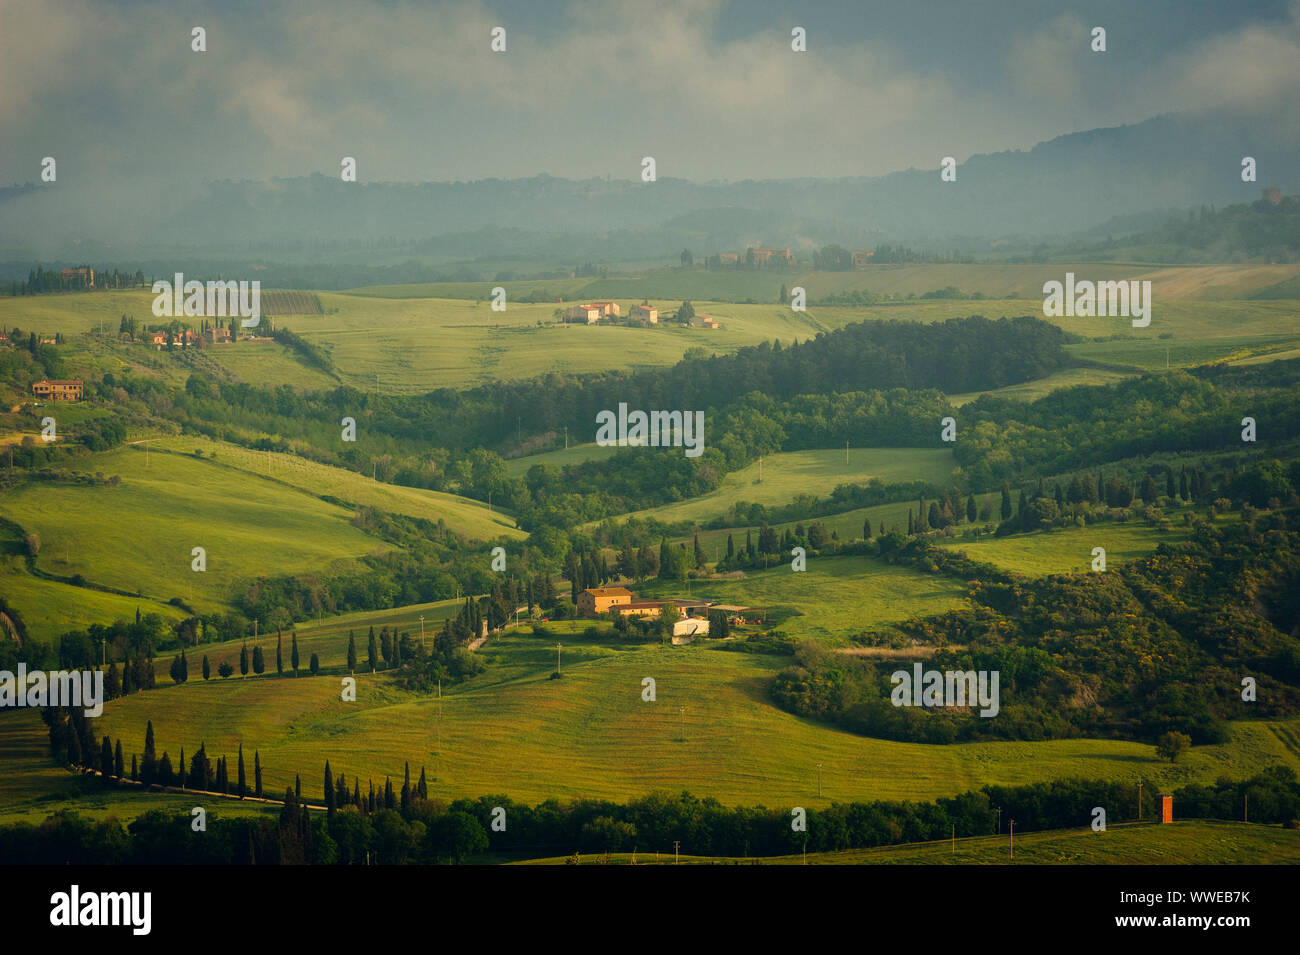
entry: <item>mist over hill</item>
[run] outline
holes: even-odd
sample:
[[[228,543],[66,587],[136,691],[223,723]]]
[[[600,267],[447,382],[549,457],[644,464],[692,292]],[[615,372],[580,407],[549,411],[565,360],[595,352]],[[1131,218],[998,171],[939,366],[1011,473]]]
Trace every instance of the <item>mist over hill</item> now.
[[[132,185],[88,192],[72,176],[57,185],[29,184],[0,189],[0,259],[145,256],[160,249],[171,255],[386,264],[411,255],[450,260],[487,256],[623,261],[663,258],[686,246],[700,254],[755,245],[789,246],[799,254],[831,241],[855,247],[899,240],[938,250],[1009,237],[1027,239],[1073,235],[1164,209],[1253,201],[1265,185],[1296,193],[1300,176],[1291,160],[1300,144],[1300,127],[1242,113],[1167,114],[1141,123],[1063,135],[1027,150],[977,155],[958,165],[956,182],[942,182],[936,169],[909,169],[874,178],[693,182],[672,177],[666,168],[657,182],[603,179],[568,180],[543,174],[527,179],[416,183],[349,183],[318,173],[293,179],[206,182],[197,193]],[[1258,183],[1241,182],[1241,160],[1249,154],[1258,162]]]

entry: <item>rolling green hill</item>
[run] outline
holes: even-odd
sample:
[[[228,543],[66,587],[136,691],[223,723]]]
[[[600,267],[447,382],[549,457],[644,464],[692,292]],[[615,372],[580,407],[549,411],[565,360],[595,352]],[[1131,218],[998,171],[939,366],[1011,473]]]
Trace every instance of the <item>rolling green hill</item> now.
[[[234,753],[240,742],[261,752],[268,787],[283,789],[299,773],[314,781],[328,757],[336,772],[377,781],[400,775],[405,762],[429,767],[433,792],[445,798],[498,792],[524,801],[588,796],[621,800],[657,789],[684,790],[730,803],[825,805],[855,799],[927,799],[993,783],[1018,784],[1067,776],[1130,779],[1137,772],[1169,786],[1226,775],[1244,777],[1274,763],[1297,767],[1300,760],[1263,722],[1234,724],[1231,743],[1196,747],[1176,766],[1158,759],[1150,745],[1111,740],[994,742],[933,746],[860,737],[783,712],[767,701],[762,684],[790,658],[723,652],[701,645],[683,647],[637,646],[574,634],[562,637],[562,679],[548,679],[555,666],[554,640],[512,633],[489,642],[484,651],[490,669],[465,685],[444,688],[444,700],[400,690],[383,674],[358,674],[358,702],[339,701],[339,675],[199,681],[137,694],[108,704],[98,732],[122,738],[129,752],[141,747],[146,719],[152,719],[160,753],[206,742],[209,754]],[[657,679],[657,702],[641,702],[641,680],[648,675]],[[824,799],[816,799],[816,765],[824,764]]]

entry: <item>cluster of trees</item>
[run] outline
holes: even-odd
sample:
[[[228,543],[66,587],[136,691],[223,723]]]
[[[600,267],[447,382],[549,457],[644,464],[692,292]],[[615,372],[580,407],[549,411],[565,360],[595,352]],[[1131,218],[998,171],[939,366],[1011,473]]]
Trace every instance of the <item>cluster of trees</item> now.
[[[1249,717],[1282,718],[1300,713],[1300,605],[1293,596],[1300,577],[1300,532],[1293,530],[1300,511],[1245,513],[1243,520],[1214,525],[1195,520],[1191,541],[1161,545],[1153,554],[1101,574],[1057,575],[1034,579],[1016,578],[915,538],[907,542],[891,534],[877,542],[882,558],[957,578],[968,585],[973,607],[895,625],[906,638],[937,649],[927,662],[928,669],[1000,672],[1001,713],[985,719],[968,711],[893,706],[890,675],[899,665],[851,659],[802,643],[796,665],[780,673],[771,684],[771,696],[781,707],[873,736],[938,743],[981,738],[1045,739],[1083,736],[1154,740],[1169,732],[1185,733],[1197,744],[1225,741],[1227,720]],[[1257,701],[1242,700],[1242,677],[1257,681]],[[889,634],[863,634],[863,643],[888,642]]]
[[[985,394],[960,409],[961,438],[952,449],[966,480],[975,491],[996,487],[1001,481],[1069,472],[1127,458],[1166,452],[1207,452],[1242,445],[1242,419],[1245,414],[1267,427],[1270,443],[1300,437],[1300,397],[1293,385],[1300,372],[1300,358],[1270,363],[1268,372],[1229,369],[1152,374],[1107,386],[1070,388],[1029,403]]]
[[[990,786],[930,802],[885,801],[838,803],[824,809],[806,808],[806,831],[793,830],[791,809],[721,805],[716,799],[657,792],[624,804],[601,800],[547,801],[531,807],[500,795],[447,803],[426,797],[408,783],[403,798],[397,799],[389,782],[382,797],[362,798],[356,785],[347,799],[338,796],[325,813],[310,810],[297,787],[286,790],[279,819],[225,818],[211,812],[205,833],[192,832],[189,814],[152,810],[123,827],[115,818],[95,823],[71,811],[59,811],[37,826],[27,822],[0,826],[0,857],[13,864],[297,864],[336,865],[458,862],[489,850],[521,858],[637,850],[645,863],[675,850],[702,856],[756,857],[865,848],[992,834],[998,828],[999,810],[1023,832],[1088,826],[1095,806],[1105,807],[1111,819],[1150,818],[1154,806],[1139,806],[1139,783],[1072,779],[1016,787]],[[1179,818],[1238,819],[1247,799],[1252,822],[1293,825],[1300,812],[1300,786],[1290,768],[1274,767],[1242,781],[1223,779],[1210,786],[1191,785],[1173,791]],[[1143,794],[1148,801],[1159,788],[1146,779]],[[491,824],[503,818],[504,830]]]
[[[13,296],[32,295],[51,292],[88,289],[88,279],[81,276],[63,277],[62,268],[47,269],[39,265],[29,271],[28,279],[23,282],[12,280],[10,291]],[[94,269],[94,290],[113,290],[151,285],[152,280],[146,282],[143,271],[137,270],[134,274],[117,270]],[[73,269],[89,269],[86,265],[72,266]]]

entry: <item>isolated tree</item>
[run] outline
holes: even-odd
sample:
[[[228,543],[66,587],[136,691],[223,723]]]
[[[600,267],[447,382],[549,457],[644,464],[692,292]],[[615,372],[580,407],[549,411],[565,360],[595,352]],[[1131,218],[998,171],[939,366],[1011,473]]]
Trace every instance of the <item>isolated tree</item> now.
[[[202,668],[202,676],[205,681],[209,680],[211,674],[210,663],[208,658],[205,654],[202,659],[201,670]]]
[[[233,674],[234,669],[228,661],[223,660],[218,667],[218,675],[224,679],[229,677]]]
[[[1158,756],[1175,763],[1190,749],[1191,740],[1188,735],[1175,731],[1170,731],[1161,735],[1157,740],[1156,751]]]
[[[102,740],[99,766],[102,780],[106,783],[110,780],[113,768],[113,751],[111,742],[109,737],[105,735]]]
[[[319,659],[317,653],[312,653],[310,658],[309,667],[311,674],[314,676],[318,675],[320,667]]]
[[[153,782],[156,771],[156,757],[154,733],[151,719],[147,724],[143,755],[140,769],[142,782],[147,786]]]

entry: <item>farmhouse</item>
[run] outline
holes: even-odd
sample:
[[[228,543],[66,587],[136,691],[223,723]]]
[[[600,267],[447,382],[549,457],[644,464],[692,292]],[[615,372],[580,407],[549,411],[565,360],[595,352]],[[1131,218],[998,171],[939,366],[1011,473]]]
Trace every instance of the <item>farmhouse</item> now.
[[[207,334],[211,342],[214,344],[231,342],[231,332],[229,328],[215,325],[208,330]]]
[[[83,382],[79,379],[74,380],[44,380],[33,383],[32,387],[33,395],[41,399],[58,401],[62,400],[71,401],[80,400],[83,396]]]
[[[90,268],[81,268],[79,269],[62,269],[61,274],[62,284],[72,287],[94,288],[94,270]]]
[[[585,616],[592,617],[601,615],[608,611],[611,607],[630,603],[635,595],[624,587],[601,587],[584,589],[578,596],[577,605],[579,612]]]
[[[609,301],[592,302],[585,307],[600,309],[603,317],[620,317],[620,308],[615,302]]]
[[[583,322],[590,325],[598,322],[605,316],[601,309],[593,305],[577,305],[566,310],[564,314],[565,322]]]
[[[791,261],[792,256],[789,248],[755,248],[753,250],[755,263],[761,265],[768,264],[773,258],[787,263]]]
[[[634,305],[629,312],[629,318],[634,321],[641,321],[650,324],[657,324],[659,314],[657,308],[646,305]]]
[[[696,316],[699,321],[698,324],[704,328],[713,329],[718,329],[721,327],[719,323],[709,315],[704,314],[700,314]]]
[[[870,260],[874,257],[874,250],[859,249],[852,252],[852,263],[854,268],[862,268],[870,264]]]

